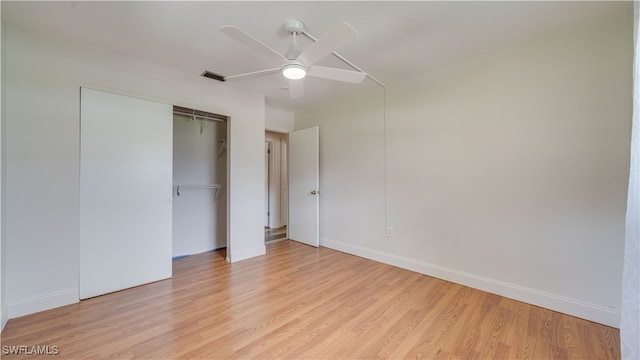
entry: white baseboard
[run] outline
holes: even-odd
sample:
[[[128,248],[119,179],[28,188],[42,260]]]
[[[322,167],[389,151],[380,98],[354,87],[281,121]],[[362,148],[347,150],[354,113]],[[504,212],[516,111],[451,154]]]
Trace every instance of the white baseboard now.
[[[4,330],[6,324],[8,320],[8,307],[5,305],[7,304],[2,304],[2,308],[0,310],[0,333],[3,329]]]
[[[41,295],[8,303],[8,314],[9,318],[15,318],[54,308],[63,306],[79,302],[79,295],[78,288],[74,288]]]
[[[265,255],[266,253],[266,248],[264,244],[261,246],[255,247],[234,252],[232,248],[230,252],[228,247],[227,250],[227,261],[231,263],[237,262],[243,260],[258,256]]]
[[[545,308],[599,323],[619,329],[621,314],[620,309],[614,309],[546,292],[461,271],[405,257],[389,254],[359,246],[325,238],[321,238],[320,245],[325,247],[398,267],[470,287]]]

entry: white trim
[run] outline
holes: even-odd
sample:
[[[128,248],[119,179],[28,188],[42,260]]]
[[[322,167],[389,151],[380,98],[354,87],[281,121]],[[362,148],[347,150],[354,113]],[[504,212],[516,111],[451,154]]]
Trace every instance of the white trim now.
[[[320,245],[325,247],[398,267],[484,291],[563,313],[599,323],[619,329],[621,316],[620,309],[610,308],[555,294],[489,278],[405,257],[389,254],[355,245],[325,238],[321,238]]]
[[[264,255],[266,254],[266,248],[264,244],[260,246],[247,249],[243,249],[239,251],[228,251],[227,260],[228,262],[232,263],[240,261],[254,257]]]
[[[8,305],[7,307],[5,303],[1,310],[0,321],[0,332],[4,329],[8,321]]]
[[[45,294],[12,302],[8,304],[9,309],[9,318],[15,318],[55,308],[79,302],[79,295],[78,288],[69,289]]]
[[[106,86],[100,84],[83,81],[80,84],[80,88],[84,88],[99,91],[105,92],[117,95],[127,96],[149,101],[160,103],[173,106],[174,105],[181,106],[168,99],[149,96],[147,95],[129,91],[123,89]],[[190,108],[190,106],[182,106],[185,107]]]

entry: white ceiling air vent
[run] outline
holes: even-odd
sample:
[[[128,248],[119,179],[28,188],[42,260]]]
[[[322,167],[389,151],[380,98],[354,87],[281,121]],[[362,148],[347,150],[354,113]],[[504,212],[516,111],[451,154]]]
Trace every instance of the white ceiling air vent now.
[[[207,70],[206,70],[200,75],[204,77],[205,77],[219,81],[223,82],[225,81],[224,76],[217,74]]]

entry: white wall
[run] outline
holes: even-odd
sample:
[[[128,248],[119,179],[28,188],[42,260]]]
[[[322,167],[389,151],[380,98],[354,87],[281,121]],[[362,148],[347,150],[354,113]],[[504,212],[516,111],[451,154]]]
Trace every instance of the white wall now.
[[[223,187],[219,190],[213,189],[182,189],[179,197],[174,189],[173,202],[173,256],[191,255],[225,247],[227,242],[226,235],[226,182],[227,178],[226,169],[226,151],[219,152],[223,144],[219,141],[226,140],[227,132],[226,123],[222,122],[205,120],[205,125],[201,132],[202,120],[193,120],[185,116],[174,115],[173,156],[173,180],[174,188],[178,185],[200,185],[219,184]]]
[[[6,112],[7,156],[6,243],[7,263],[6,293],[10,318],[78,301],[79,187],[79,87],[84,86],[110,90],[129,95],[230,116],[228,157],[230,186],[227,194],[230,204],[228,239],[231,243],[229,259],[236,260],[264,253],[262,218],[263,185],[264,99],[263,95],[240,92],[195,74],[186,74],[93,49],[77,48],[46,36],[31,33],[7,23],[6,34],[6,75],[2,79],[6,86]]]
[[[385,186],[382,90],[296,115],[295,127],[321,126],[321,244],[616,327],[619,323],[623,245],[631,111],[631,15],[625,15],[565,30],[494,53],[472,58],[428,74],[419,74],[408,80],[387,85],[386,141],[388,182]],[[396,236],[385,238],[385,210]],[[389,205],[385,209],[385,187]]]
[[[271,131],[282,133],[287,133],[293,130],[294,126],[294,114],[267,106],[266,105],[265,109],[265,129]]]
[[[234,262],[264,254],[266,250],[264,243],[264,170],[264,119],[265,109],[263,100],[260,104],[249,102],[251,109],[243,109],[239,108],[237,112],[231,112],[231,119],[229,123],[227,164],[230,164],[227,179],[228,188],[227,197],[228,210],[230,215],[227,219],[227,261]],[[252,116],[239,121],[238,116],[232,115],[235,113],[239,114],[242,110],[251,112]]]
[[[320,167],[320,236],[322,245],[329,246],[328,240],[357,244],[373,249],[386,249],[391,251],[391,246],[385,247],[385,220],[383,150],[384,136],[383,129],[383,91],[377,87],[330,106],[323,106],[319,111],[311,111],[296,115],[295,125],[297,130],[319,125]]]

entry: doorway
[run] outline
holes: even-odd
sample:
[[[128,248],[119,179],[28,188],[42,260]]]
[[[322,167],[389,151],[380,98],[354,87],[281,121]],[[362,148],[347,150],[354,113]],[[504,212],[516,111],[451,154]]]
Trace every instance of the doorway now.
[[[266,130],[265,135],[265,242],[270,242],[279,241],[287,239],[288,207],[288,135],[284,133],[279,133]]]

